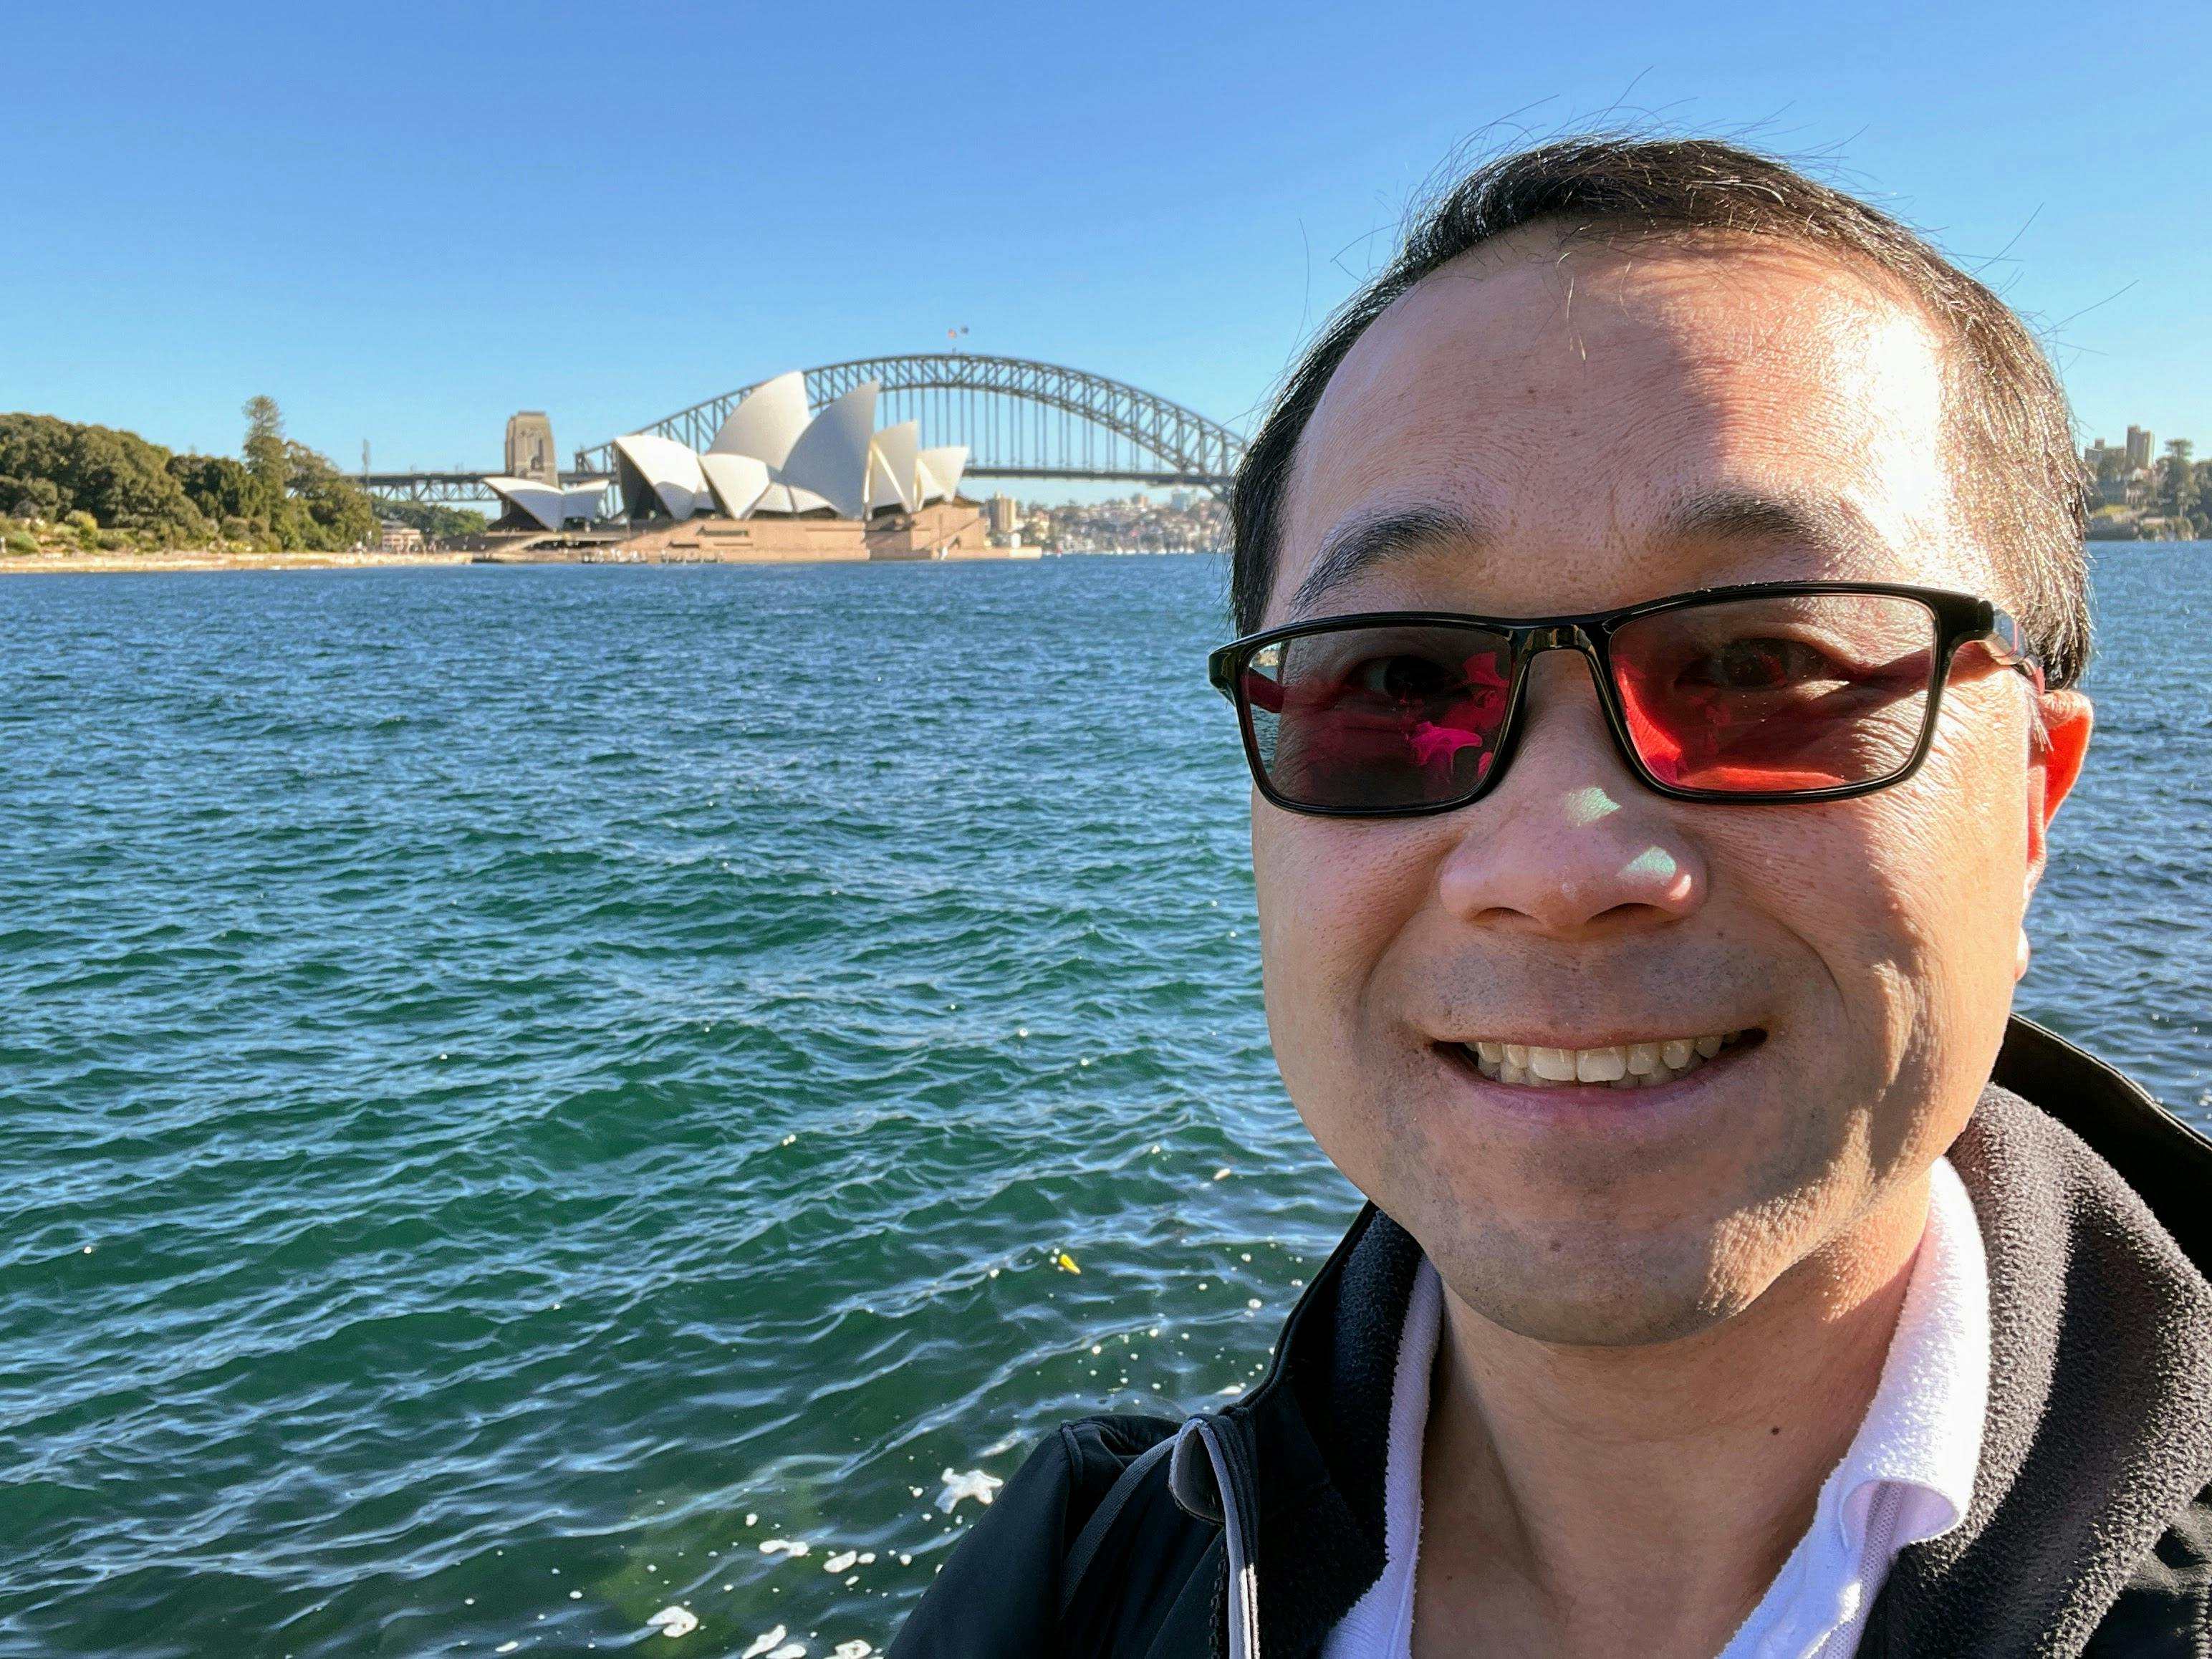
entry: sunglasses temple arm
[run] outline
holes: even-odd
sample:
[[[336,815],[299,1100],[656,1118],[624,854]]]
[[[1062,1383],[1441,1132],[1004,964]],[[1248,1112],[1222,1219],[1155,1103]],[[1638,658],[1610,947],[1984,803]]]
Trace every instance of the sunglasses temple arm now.
[[[1990,605],[1988,626],[1975,637],[1988,644],[1994,659],[2000,666],[2017,670],[2031,681],[2039,694],[2045,689],[2045,665],[2042,658],[2017,620],[2002,609]]]

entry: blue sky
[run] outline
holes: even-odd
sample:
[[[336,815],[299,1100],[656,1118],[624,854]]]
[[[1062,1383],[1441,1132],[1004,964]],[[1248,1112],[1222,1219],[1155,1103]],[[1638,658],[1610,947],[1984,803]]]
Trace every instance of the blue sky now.
[[[1616,116],[1746,137],[1822,165],[1974,263],[2045,330],[2087,435],[2117,439],[2130,420],[2212,451],[2212,98],[2201,8],[2156,0],[2118,11],[2028,4],[1433,5],[755,5],[33,4],[11,9],[0,146],[11,159],[0,197],[0,404],[131,428],[171,447],[234,451],[246,396],[274,394],[297,436],[353,466],[367,438],[380,468],[495,465],[507,413],[546,408],[565,452],[785,368],[939,345],[963,325],[968,346],[1106,373],[1241,424],[1304,337],[1384,252],[1404,208],[1455,148]]]

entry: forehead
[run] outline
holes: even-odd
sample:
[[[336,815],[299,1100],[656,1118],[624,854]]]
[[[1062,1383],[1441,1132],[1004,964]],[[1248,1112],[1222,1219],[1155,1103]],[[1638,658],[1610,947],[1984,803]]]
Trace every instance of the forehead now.
[[[1270,617],[1409,604],[1535,614],[1597,609],[1722,581],[1816,578],[1906,580],[1983,590],[1987,562],[1956,532],[1945,437],[1945,371],[1941,343],[1919,311],[1858,273],[1778,244],[1605,248],[1522,233],[1425,277],[1367,329],[1333,376],[1302,439],[1290,489]],[[1408,514],[1456,527],[1332,573],[1328,558],[1352,527]]]

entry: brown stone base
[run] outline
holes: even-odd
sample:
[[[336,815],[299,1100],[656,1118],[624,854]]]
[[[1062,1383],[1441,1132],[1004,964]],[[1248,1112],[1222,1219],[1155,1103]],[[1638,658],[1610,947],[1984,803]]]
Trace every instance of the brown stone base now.
[[[732,562],[859,562],[870,557],[862,525],[858,520],[825,518],[726,520],[701,518],[650,528],[621,544],[622,555],[647,561]]]
[[[866,533],[870,558],[879,560],[935,560],[955,557],[987,556],[995,550],[988,548],[986,522],[981,507],[965,501],[933,503],[912,514],[889,514],[872,520]]]
[[[970,501],[933,503],[913,514],[884,514],[869,521],[832,518],[755,518],[741,520],[702,517],[676,523],[655,523],[622,540],[605,556],[624,562],[780,562],[853,561],[910,562],[1034,556],[1032,550],[990,546],[982,510]]]

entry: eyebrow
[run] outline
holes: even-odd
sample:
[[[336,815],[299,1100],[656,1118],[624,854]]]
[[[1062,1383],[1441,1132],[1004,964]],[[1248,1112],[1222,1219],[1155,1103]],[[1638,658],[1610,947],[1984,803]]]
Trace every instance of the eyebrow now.
[[[1658,534],[1665,540],[1760,545],[1792,543],[1826,555],[1838,556],[1884,547],[1884,539],[1859,508],[1842,497],[1808,492],[1773,493],[1739,489],[1721,489],[1692,493],[1675,501],[1662,517]]]
[[[1294,618],[1307,616],[1332,592],[1379,568],[1443,550],[1467,551],[1481,546],[1492,538],[1480,520],[1462,510],[1425,506],[1366,514],[1339,524],[1327,537],[1315,562],[1290,599],[1287,613]]]
[[[1674,501],[1661,518],[1658,534],[1662,540],[1762,546],[1790,543],[1833,558],[1884,545],[1883,539],[1862,511],[1842,497],[1809,492],[1772,492],[1726,487],[1689,493]],[[1346,520],[1331,531],[1310,570],[1291,596],[1285,614],[1294,621],[1310,616],[1332,592],[1380,568],[1442,551],[1480,551],[1495,540],[1483,520],[1464,509],[1425,505],[1364,514]]]

